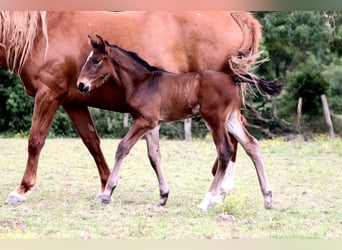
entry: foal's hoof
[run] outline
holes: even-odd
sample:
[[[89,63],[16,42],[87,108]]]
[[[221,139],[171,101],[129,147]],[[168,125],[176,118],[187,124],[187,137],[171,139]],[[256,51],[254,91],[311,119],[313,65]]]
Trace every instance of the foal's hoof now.
[[[112,198],[110,197],[103,197],[102,200],[102,204],[106,204],[106,205],[110,203],[112,200]]]
[[[160,199],[157,205],[159,206],[163,206],[162,207],[166,205],[168,198],[169,192],[168,192],[164,194],[162,194],[160,195]]]
[[[104,204],[108,204],[112,201],[112,197],[111,196],[107,197],[105,196],[101,193],[99,194],[98,194],[94,200],[95,203]]]
[[[16,204],[20,204],[26,201],[27,200],[25,196],[23,195],[18,194],[16,191],[12,191],[14,192],[11,192],[8,196],[5,201],[6,203],[16,205]]]
[[[197,206],[200,210],[205,211],[207,211],[208,207],[208,205],[207,205],[202,202]]]
[[[270,191],[266,193],[264,197],[264,205],[265,209],[271,209],[273,208],[272,201],[272,191]]]
[[[198,208],[204,211],[207,211],[208,208],[214,206],[223,201],[223,196],[221,195],[212,195],[209,191],[205,196],[205,197],[202,201],[198,206]]]
[[[271,202],[266,202],[265,200],[264,205],[265,209],[273,209],[273,206]]]

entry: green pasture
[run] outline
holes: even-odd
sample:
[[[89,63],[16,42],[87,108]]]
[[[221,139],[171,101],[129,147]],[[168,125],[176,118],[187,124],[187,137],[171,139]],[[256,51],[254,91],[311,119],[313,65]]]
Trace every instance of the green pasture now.
[[[147,158],[145,140],[140,140],[125,160],[121,172],[119,184],[113,195],[113,202],[108,205],[94,204],[93,200],[99,191],[100,183],[94,161],[80,139],[48,139],[41,155],[36,186],[26,202],[20,205],[5,204],[6,196],[17,187],[22,176],[27,158],[27,139],[0,139],[0,239],[96,239],[100,238],[121,239],[137,238],[142,239],[268,239],[272,238],[291,239],[342,239],[342,142],[341,138],[331,139],[325,136],[317,136],[311,141],[295,141],[289,142],[279,139],[261,141],[261,150],[267,173],[273,189],[273,210],[265,210],[254,166],[239,146],[234,190],[224,203],[205,212],[199,210],[197,206],[207,191],[212,180],[210,170],[215,157],[214,145],[211,140],[197,140],[190,142],[161,140],[164,173],[170,188],[170,198],[165,208],[155,207],[159,197],[157,180]],[[109,165],[113,165],[115,149],[119,141],[112,139],[104,139],[101,144]]]

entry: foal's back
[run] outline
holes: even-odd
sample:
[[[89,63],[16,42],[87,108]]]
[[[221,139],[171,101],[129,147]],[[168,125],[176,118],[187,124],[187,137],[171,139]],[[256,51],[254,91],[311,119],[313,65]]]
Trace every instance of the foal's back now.
[[[191,73],[176,74],[174,73],[164,72],[160,77],[158,83],[158,91],[160,99],[160,121],[165,122],[179,120],[199,115],[198,107],[199,103],[198,95],[200,91],[200,74],[195,72]]]
[[[241,100],[240,89],[233,79],[231,75],[225,74],[226,73],[211,70],[208,70],[200,72],[200,95],[201,99],[207,103],[213,104],[215,100],[215,106],[218,102],[222,103],[220,105],[226,106],[233,102],[239,105]],[[207,99],[213,101],[208,102]]]
[[[237,107],[241,104],[240,99],[239,89],[233,80],[231,76],[221,72],[206,70],[206,71],[178,74],[170,73],[166,72],[160,76],[157,82],[158,88],[160,107],[160,121],[165,122],[183,119],[195,116],[201,115],[201,110],[206,109],[219,109],[224,108],[230,105],[234,102],[234,107]]]

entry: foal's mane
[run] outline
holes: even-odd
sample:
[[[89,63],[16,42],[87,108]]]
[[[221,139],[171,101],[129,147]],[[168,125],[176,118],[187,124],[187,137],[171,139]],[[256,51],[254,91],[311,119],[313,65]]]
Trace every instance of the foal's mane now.
[[[133,60],[146,68],[149,72],[154,73],[158,73],[165,72],[165,70],[159,67],[153,66],[143,59],[136,53],[135,52],[126,50],[122,48],[117,45],[109,44],[106,40],[106,45],[111,46],[109,47],[117,49],[122,52],[126,55]]]
[[[4,49],[6,53],[6,57],[7,67],[11,70],[19,74],[20,74],[27,59],[30,53],[34,46],[34,42],[38,35],[40,30],[42,31],[45,41],[45,56],[47,51],[48,45],[48,39],[46,21],[46,11],[16,11],[12,12],[6,11],[0,11],[0,46]]]

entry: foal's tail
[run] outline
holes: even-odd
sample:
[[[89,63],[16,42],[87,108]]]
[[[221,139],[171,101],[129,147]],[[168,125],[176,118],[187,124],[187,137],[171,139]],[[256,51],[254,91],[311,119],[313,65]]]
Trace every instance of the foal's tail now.
[[[246,83],[250,86],[255,87],[261,94],[266,95],[266,94],[274,97],[278,96],[282,92],[283,86],[283,84],[273,82],[256,76],[251,74],[245,74],[243,75],[235,75],[234,78],[234,82],[237,83]]]

